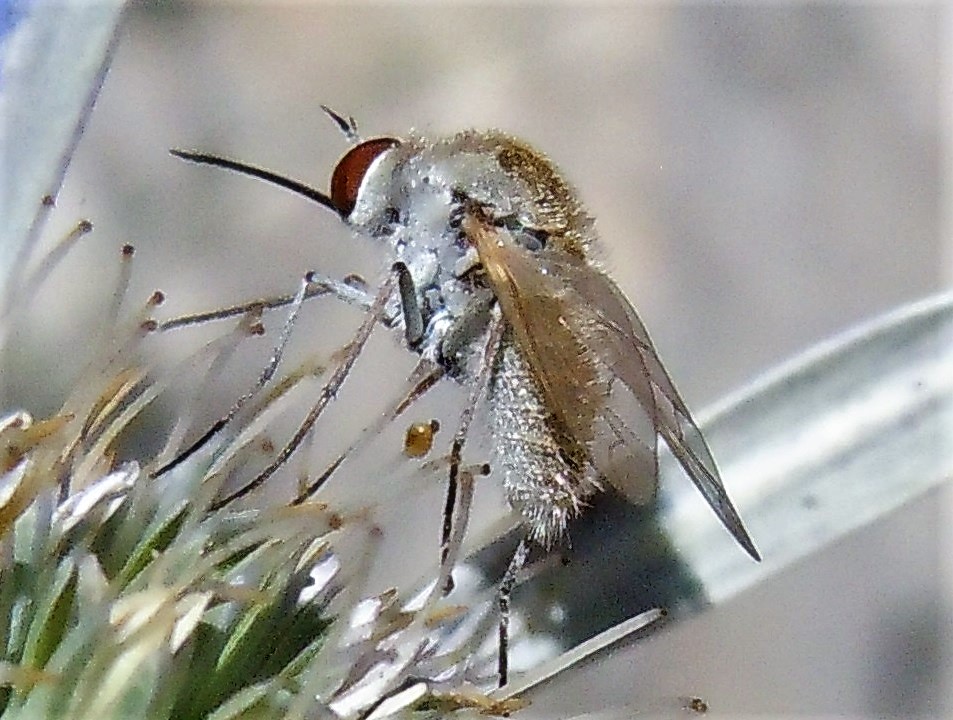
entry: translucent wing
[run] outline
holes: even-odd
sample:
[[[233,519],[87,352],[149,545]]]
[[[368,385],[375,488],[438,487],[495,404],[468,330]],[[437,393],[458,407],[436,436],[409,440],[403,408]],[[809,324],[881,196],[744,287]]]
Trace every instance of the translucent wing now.
[[[474,221],[466,226],[505,316],[557,419],[590,450],[589,460],[605,479],[635,503],[644,503],[651,497],[657,482],[657,435],[661,436],[722,523],[753,558],[761,559],[724,487],[710,449],[662,363],[642,321],[624,295],[609,278],[581,260],[557,251],[533,254],[505,237],[509,233]]]
[[[613,391],[613,376],[607,372],[605,360],[601,358],[578,327],[582,319],[575,315],[570,286],[542,272],[537,257],[505,240],[506,231],[473,221],[465,223],[515,340],[540,387],[552,416],[556,430],[564,435],[571,449],[583,448],[582,462],[593,466],[604,479],[622,491],[632,503],[643,504],[653,499],[657,485],[657,435],[655,419],[643,409],[654,407],[651,390],[645,385],[643,396],[626,408],[617,407],[619,394]]]
[[[605,358],[618,378],[640,399],[646,395],[645,385],[649,386],[653,398],[656,429],[717,516],[745,550],[756,560],[760,557],[723,485],[718,469],[708,445],[660,359],[644,325],[633,307],[618,288],[608,277],[587,265],[563,262],[547,268],[547,274],[557,276],[567,284],[566,294],[572,297],[572,307],[581,308],[576,329],[584,335],[597,354]],[[593,326],[599,327],[599,332],[592,332]],[[633,360],[633,354],[640,356],[637,362]]]

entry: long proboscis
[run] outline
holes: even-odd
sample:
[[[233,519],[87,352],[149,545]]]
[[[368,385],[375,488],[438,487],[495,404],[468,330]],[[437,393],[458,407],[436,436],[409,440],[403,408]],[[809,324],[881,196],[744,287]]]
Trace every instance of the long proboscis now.
[[[329,209],[339,216],[340,212],[328,195],[306,184],[259,167],[211,154],[174,149],[170,149],[169,153],[176,157],[193,163],[210,165],[253,177],[271,183],[295,193]]]

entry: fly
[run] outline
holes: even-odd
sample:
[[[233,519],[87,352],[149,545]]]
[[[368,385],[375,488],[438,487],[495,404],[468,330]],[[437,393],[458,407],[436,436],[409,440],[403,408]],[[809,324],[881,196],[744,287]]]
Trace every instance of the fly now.
[[[393,261],[392,275],[376,298],[368,294],[362,303],[380,318],[391,317],[403,328],[407,346],[419,354],[426,369],[414,398],[445,374],[469,387],[470,395],[451,447],[450,485],[444,519],[442,553],[446,565],[463,446],[477,405],[485,402],[493,445],[490,467],[501,479],[509,504],[521,517],[526,533],[500,584],[500,684],[507,682],[507,615],[510,589],[533,543],[550,549],[564,534],[568,521],[582,512],[591,496],[610,486],[639,506],[652,501],[658,486],[658,441],[661,437],[729,533],[755,561],[761,558],[725,489],[709,447],[666,370],[636,310],[615,283],[593,263],[594,220],[551,161],[526,143],[503,133],[470,131],[439,139],[382,137],[360,140],[354,123],[324,108],[353,144],[333,170],[329,194],[254,166],[202,153],[171,151],[181,159],[222,167],[278,184],[335,212],[355,233],[388,245]],[[355,290],[350,285],[340,293],[353,299]]]

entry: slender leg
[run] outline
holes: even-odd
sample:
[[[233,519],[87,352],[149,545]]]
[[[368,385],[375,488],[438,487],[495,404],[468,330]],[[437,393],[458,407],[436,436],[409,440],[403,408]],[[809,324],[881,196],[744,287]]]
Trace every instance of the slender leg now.
[[[451,460],[450,470],[442,522],[441,535],[441,567],[446,564],[449,552],[449,543],[453,526],[453,514],[456,504],[457,489],[460,463],[459,457]],[[452,578],[448,576],[443,592],[448,595],[453,589]],[[451,458],[460,453],[451,451]],[[455,441],[453,449],[456,450],[459,446]]]
[[[296,303],[297,294],[254,300],[215,310],[176,317],[160,323],[157,329],[161,332],[166,332],[218,320],[223,320],[246,314],[253,311],[273,309]],[[373,296],[363,289],[347,282],[331,278],[314,273],[309,273],[309,285],[305,293],[305,300],[320,296],[331,295],[344,302],[368,310],[373,302]],[[384,314],[383,319],[386,325],[390,325],[393,319]]]
[[[410,377],[412,388],[395,406],[381,416],[378,421],[364,430],[358,440],[350,446],[314,481],[301,489],[291,505],[297,505],[303,503],[325,483],[350,454],[368,438],[375,434],[388,423],[400,416],[406,409],[435,385],[445,372],[442,367],[426,360],[421,360]],[[424,322],[417,298],[417,294],[411,274],[403,262],[398,261],[393,264],[391,272],[395,273],[401,307],[401,314],[405,329],[405,338],[410,348],[415,349],[423,338]],[[384,318],[387,324],[391,326],[396,318]],[[444,538],[449,536],[449,526],[444,531]],[[450,522],[448,514],[445,518],[445,524]],[[448,512],[452,513],[452,503]]]
[[[201,448],[217,433],[227,425],[252,397],[256,395],[273,377],[282,358],[300,309],[312,280],[310,272],[302,282],[299,290],[293,298],[290,311],[268,363],[262,371],[253,387],[236,401],[225,415],[217,421],[193,443],[169,462],[153,472],[150,477],[156,478],[172,470],[190,457]]]
[[[369,311],[374,303],[374,298],[364,289],[346,281],[339,281],[310,271],[306,276],[301,290],[297,294],[257,300],[212,311],[182,316],[161,323],[158,330],[169,331],[209,322],[291,305],[292,307],[272,356],[253,388],[238,400],[227,413],[214,423],[193,443],[169,462],[152,472],[151,477],[156,478],[170,471],[188,459],[204,446],[233,419],[242,408],[274,375],[288,341],[299,310],[304,301],[323,295],[332,295],[342,301]],[[380,315],[381,322],[388,327],[392,327],[396,319],[385,310]]]
[[[512,558],[501,582],[498,597],[500,615],[498,633],[499,643],[498,666],[499,686],[503,687],[508,681],[509,624],[511,593],[519,572],[525,564],[529,550],[528,538],[524,538],[520,543]]]
[[[322,388],[318,398],[292,438],[282,449],[274,461],[250,482],[212,504],[210,510],[215,511],[248,494],[260,486],[288,461],[308,435],[324,410],[343,384],[381,317],[394,289],[395,278],[392,274],[383,283],[367,315],[354,337],[345,348],[341,360],[328,381]]]
[[[451,447],[448,490],[444,511],[441,540],[441,566],[455,563],[456,557],[450,557],[450,538],[453,531],[453,518],[457,492],[457,485],[462,459],[463,450],[476,407],[487,385],[493,365],[493,361],[500,345],[504,329],[504,322],[497,307],[488,327],[479,373],[473,384],[465,406],[461,414],[460,422]],[[452,576],[448,575],[448,579],[443,592],[447,595],[453,588]]]
[[[411,404],[422,396],[435,385],[444,372],[441,367],[422,361],[410,380],[415,383],[409,392],[387,412],[382,414],[376,422],[363,430],[357,440],[341,453],[328,467],[324,472],[306,486],[301,488],[298,494],[291,504],[300,505],[318,491],[344,461],[367,440],[377,435],[384,427],[402,414]]]

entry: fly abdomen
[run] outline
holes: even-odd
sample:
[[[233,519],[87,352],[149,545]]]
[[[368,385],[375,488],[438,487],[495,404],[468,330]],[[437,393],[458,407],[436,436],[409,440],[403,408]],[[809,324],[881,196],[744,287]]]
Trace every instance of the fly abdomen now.
[[[538,386],[510,333],[506,332],[496,355],[489,382],[487,398],[493,446],[493,468],[502,473],[503,484],[508,502],[524,518],[532,540],[547,548],[557,542],[565,531],[568,520],[580,513],[585,506],[587,498],[599,489],[589,464],[579,457],[580,452],[558,428],[552,415],[547,409]]]

